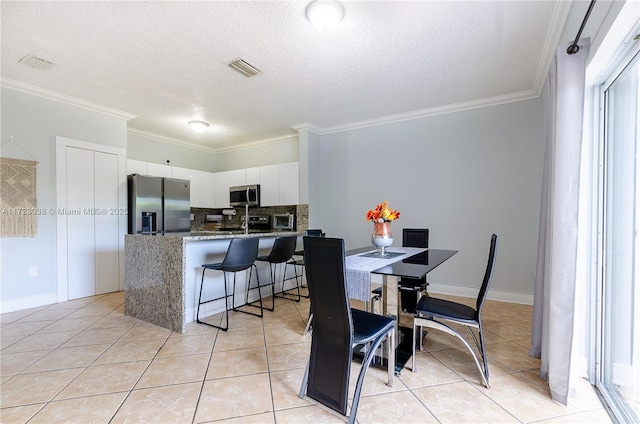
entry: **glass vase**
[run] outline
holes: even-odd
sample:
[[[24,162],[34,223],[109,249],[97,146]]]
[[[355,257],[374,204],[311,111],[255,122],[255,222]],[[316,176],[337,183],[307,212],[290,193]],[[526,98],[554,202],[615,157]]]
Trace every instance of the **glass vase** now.
[[[385,256],[387,247],[392,245],[393,239],[391,231],[390,222],[374,222],[374,225],[372,237],[372,243],[377,249],[377,253],[381,256]]]

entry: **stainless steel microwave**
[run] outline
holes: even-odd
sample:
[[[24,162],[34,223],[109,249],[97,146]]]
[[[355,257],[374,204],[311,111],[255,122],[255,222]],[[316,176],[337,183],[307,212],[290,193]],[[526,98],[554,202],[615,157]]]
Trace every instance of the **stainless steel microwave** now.
[[[260,184],[255,184],[251,185],[234,186],[229,188],[230,196],[230,206],[260,206]]]
[[[295,225],[295,215],[291,214],[273,214],[272,217],[272,229],[280,229],[293,230]]]

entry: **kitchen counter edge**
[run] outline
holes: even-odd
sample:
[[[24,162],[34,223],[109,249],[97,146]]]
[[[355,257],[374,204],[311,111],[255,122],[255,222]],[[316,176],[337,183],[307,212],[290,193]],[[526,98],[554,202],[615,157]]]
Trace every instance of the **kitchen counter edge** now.
[[[173,238],[179,238],[186,241],[215,240],[239,238],[262,237],[274,237],[297,236],[302,236],[306,233],[303,231],[275,231],[271,232],[242,234],[210,234],[204,235],[189,233],[178,233],[159,235],[126,234],[127,237],[150,237]]]

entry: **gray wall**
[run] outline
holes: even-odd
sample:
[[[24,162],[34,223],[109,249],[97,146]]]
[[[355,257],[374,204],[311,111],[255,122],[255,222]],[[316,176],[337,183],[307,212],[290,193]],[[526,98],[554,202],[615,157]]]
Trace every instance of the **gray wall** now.
[[[298,161],[298,143],[297,136],[259,146],[216,153],[205,150],[198,150],[188,147],[170,143],[161,139],[150,136],[145,136],[129,132],[128,137],[127,158],[162,164],[166,164],[167,159],[174,166],[211,172],[215,172],[246,168]]]
[[[310,225],[323,228],[331,236],[344,237],[349,248],[369,244],[372,225],[364,219],[365,212],[381,201],[388,200],[403,216],[392,225],[399,245],[402,227],[430,227],[432,246],[461,250],[454,258],[430,275],[431,283],[476,288],[484,266],[490,233],[495,232],[501,237],[493,290],[532,294],[540,193],[542,145],[542,118],[540,99],[325,135],[308,134],[306,148],[309,185]],[[39,208],[55,207],[55,135],[128,149],[129,158],[161,162],[166,152],[173,166],[218,171],[298,160],[298,141],[284,141],[256,148],[211,154],[128,134],[124,120],[31,95],[2,88],[2,141],[12,136],[39,161],[37,189]],[[55,215],[38,217],[38,235],[34,238],[1,238],[1,302],[49,303],[57,292],[56,278]],[[38,266],[39,277],[28,278],[29,266]],[[158,158],[146,156],[148,143],[152,143]],[[15,156],[5,149],[2,155]],[[215,162],[214,170],[206,167]]]
[[[344,237],[348,249],[370,244],[372,224],[364,219],[366,212],[382,200],[388,200],[392,208],[400,210],[401,218],[392,224],[396,245],[401,245],[402,227],[430,227],[430,247],[456,249],[460,252],[430,275],[430,283],[478,288],[486,264],[490,235],[495,232],[499,237],[499,250],[492,290],[532,295],[536,256],[543,150],[543,136],[542,107],[539,99],[525,101],[320,136],[316,146],[310,148],[318,157],[308,159],[317,166],[317,175],[309,175],[310,225],[323,228],[329,236]]]
[[[284,163],[299,161],[298,135],[285,140],[251,148],[252,149],[241,149],[219,153],[217,156],[217,167],[216,171],[223,171]]]
[[[129,133],[127,136],[127,158],[156,163],[165,165],[167,160],[170,160],[170,165],[179,167],[212,172],[216,170],[216,154],[202,150],[198,150],[160,140],[152,137]]]
[[[6,141],[11,136],[32,156],[39,162],[36,169],[37,175],[37,207],[47,209],[56,207],[55,156],[55,136],[61,136],[119,148],[126,148],[126,120],[108,116],[88,110],[5,88],[1,88],[1,141]],[[0,237],[1,263],[0,300],[4,306],[6,301],[18,306],[23,303],[28,306],[55,302],[57,297],[56,266],[56,216],[48,213],[38,216],[37,237]],[[19,150],[9,144],[0,151],[0,156],[7,157],[27,158]],[[28,268],[34,266],[38,268],[38,277],[28,277]]]

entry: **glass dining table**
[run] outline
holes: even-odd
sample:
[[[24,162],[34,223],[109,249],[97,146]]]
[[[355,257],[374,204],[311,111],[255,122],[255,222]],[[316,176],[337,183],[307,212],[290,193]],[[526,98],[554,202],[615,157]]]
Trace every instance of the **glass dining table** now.
[[[345,268],[348,297],[369,303],[371,296],[371,274],[380,275],[382,279],[382,315],[389,315],[389,277],[394,277],[395,282],[401,278],[422,279],[431,271],[443,263],[459,251],[455,250],[433,249],[403,247],[388,247],[385,256],[378,255],[373,247],[364,247],[345,251]],[[396,347],[395,371],[398,376],[412,354],[412,329],[399,324],[400,312],[399,308],[394,314],[398,319],[396,323],[396,339],[398,343]],[[386,366],[384,358],[380,358],[379,365]]]

